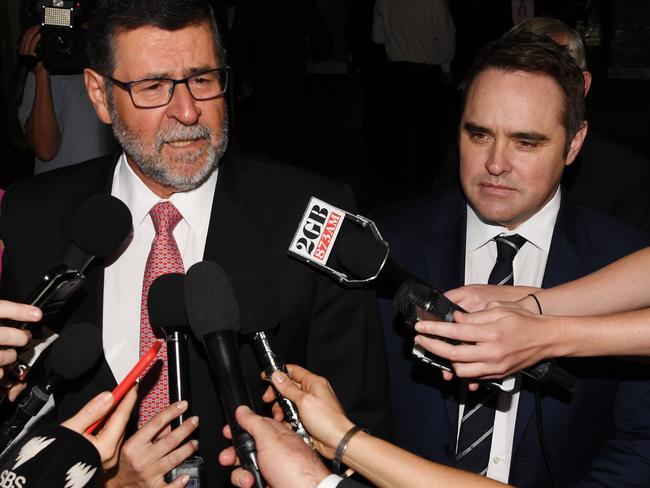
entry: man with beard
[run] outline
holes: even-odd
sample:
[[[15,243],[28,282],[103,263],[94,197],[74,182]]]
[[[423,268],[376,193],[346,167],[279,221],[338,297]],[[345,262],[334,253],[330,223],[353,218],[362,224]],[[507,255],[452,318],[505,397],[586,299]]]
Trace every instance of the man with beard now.
[[[89,321],[102,328],[106,360],[76,386],[55,396],[58,417],[69,417],[98,392],[112,389],[154,340],[160,340],[149,325],[146,300],[148,287],[158,273],[183,272],[200,260],[218,261],[229,276],[244,274],[266,277],[278,301],[279,325],[275,339],[278,352],[287,362],[303,364],[329,378],[355,421],[382,435],[390,431],[387,408],[386,373],[381,328],[372,295],[362,290],[344,290],[327,278],[287,256],[287,248],[311,194],[344,208],[352,208],[354,204],[349,188],[282,166],[251,160],[238,154],[227,154],[227,115],[224,95],[230,82],[216,27],[208,7],[200,0],[177,2],[170,0],[105,0],[98,2],[89,31],[90,68],[85,71],[86,88],[100,120],[112,125],[123,152],[114,157],[99,159],[23,181],[9,190],[3,203],[1,233],[6,245],[4,296],[24,297],[43,272],[59,261],[70,240],[68,220],[78,206],[95,194],[110,193],[128,205],[133,217],[133,236],[117,256],[91,271],[65,323]],[[166,428],[176,406],[165,408],[166,368],[163,363],[139,409],[139,430],[123,445],[117,470],[108,474],[107,486],[162,486],[164,474],[197,449],[195,442],[184,439],[192,427]],[[217,453],[228,443],[220,434],[225,421],[205,356],[196,342],[189,343],[190,409],[201,421],[198,452],[205,459],[208,487],[227,485],[228,473],[217,464]],[[259,412],[263,387],[249,343],[241,346],[244,374]]]

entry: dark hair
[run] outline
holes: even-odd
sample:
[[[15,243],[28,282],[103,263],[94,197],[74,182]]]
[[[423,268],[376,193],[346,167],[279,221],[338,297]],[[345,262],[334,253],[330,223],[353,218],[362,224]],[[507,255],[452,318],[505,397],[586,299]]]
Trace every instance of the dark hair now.
[[[478,75],[490,68],[508,72],[521,71],[546,75],[554,79],[563,93],[563,106],[562,123],[566,132],[566,138],[565,152],[567,151],[571,141],[583,124],[585,112],[584,87],[584,80],[582,71],[567,50],[548,37],[528,32],[513,31],[506,34],[502,37],[494,41],[480,51],[467,73],[460,87],[465,102],[469,91]]]
[[[205,0],[98,0],[92,12],[88,32],[87,52],[90,67],[100,73],[108,75],[112,74],[115,68],[114,49],[114,38],[118,33],[135,29],[146,26],[152,26],[171,31],[178,30],[191,25],[207,22],[211,25],[216,53],[221,64],[225,65],[224,53],[220,37],[211,8]]]

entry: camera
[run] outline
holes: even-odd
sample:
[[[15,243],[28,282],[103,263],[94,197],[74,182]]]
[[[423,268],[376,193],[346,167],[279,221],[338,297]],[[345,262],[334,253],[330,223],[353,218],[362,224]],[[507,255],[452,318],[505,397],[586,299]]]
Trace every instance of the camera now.
[[[86,47],[87,41],[86,30],[83,26],[86,22],[86,11],[82,6],[81,1],[48,0],[43,2],[37,2],[36,8],[40,15],[41,29],[41,38],[38,50],[39,55],[47,71],[51,73],[68,73],[79,72],[87,66]]]

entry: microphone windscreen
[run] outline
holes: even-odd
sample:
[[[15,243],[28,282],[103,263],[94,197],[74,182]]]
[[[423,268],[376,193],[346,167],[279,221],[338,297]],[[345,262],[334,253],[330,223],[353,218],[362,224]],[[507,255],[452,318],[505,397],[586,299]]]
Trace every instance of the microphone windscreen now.
[[[98,360],[102,351],[102,340],[100,330],[90,324],[84,323],[77,323],[63,330],[59,338],[50,346],[50,350],[44,362],[44,369],[48,374],[52,372],[60,375],[67,380],[76,379],[90,369]]]
[[[148,296],[148,309],[150,322],[152,326],[164,329],[177,329],[186,328],[188,324],[184,293],[184,289],[185,275],[180,273],[170,273],[162,275],[155,279],[150,288]]]
[[[376,274],[381,268],[387,254],[387,249],[380,241],[360,232],[355,233],[351,233],[340,236],[333,250],[334,257],[341,267],[359,279],[366,279]]]
[[[59,425],[52,425],[39,428],[7,449],[0,458],[0,470],[2,477],[8,484],[2,486],[38,488],[65,487],[88,488],[95,487],[102,472],[99,453],[92,443],[76,432]]]
[[[239,307],[240,333],[245,335],[274,329],[279,321],[279,309],[272,281],[263,275],[252,273],[243,273],[233,276],[231,281]]]
[[[208,334],[219,331],[229,330],[239,332],[239,309],[235,294],[229,278],[221,267],[217,263],[210,261],[202,261],[191,266],[186,275],[184,291],[187,314],[191,328],[198,339],[202,340]]]
[[[105,257],[112,255],[130,234],[132,226],[132,218],[128,207],[120,200],[110,195],[103,194],[94,196],[85,202],[76,212],[73,218],[71,230],[73,242],[83,251],[90,256]]]

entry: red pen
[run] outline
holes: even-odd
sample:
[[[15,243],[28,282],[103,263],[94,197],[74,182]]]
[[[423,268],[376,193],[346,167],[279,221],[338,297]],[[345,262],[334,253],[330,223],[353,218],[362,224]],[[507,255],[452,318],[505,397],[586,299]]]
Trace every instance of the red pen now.
[[[142,373],[153,360],[156,356],[163,342],[157,341],[152,344],[151,347],[140,359],[126,376],[112,392],[113,398],[113,405],[110,410],[117,405]],[[96,422],[85,431],[88,434],[92,434],[106,417],[104,416]]]

